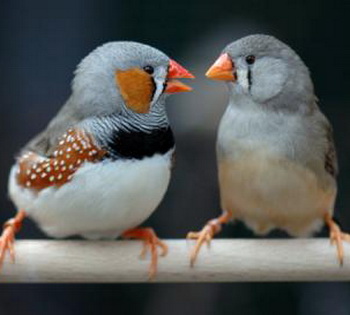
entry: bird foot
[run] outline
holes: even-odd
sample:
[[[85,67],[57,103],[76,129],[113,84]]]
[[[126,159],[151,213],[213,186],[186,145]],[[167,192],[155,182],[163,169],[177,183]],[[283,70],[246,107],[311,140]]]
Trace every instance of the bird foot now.
[[[15,234],[20,230],[22,223],[22,222],[25,217],[25,212],[22,210],[20,210],[15,217],[9,220],[4,224],[4,228],[2,233],[0,237],[0,270],[2,266],[7,252],[9,253],[12,263],[16,262],[15,261],[15,249],[14,251]]]
[[[154,279],[157,272],[158,260],[158,246],[160,249],[160,256],[166,256],[168,252],[168,246],[158,238],[152,228],[136,228],[125,231],[122,235],[125,238],[139,239],[143,240],[143,248],[140,255],[140,258],[144,259],[148,251],[151,253],[151,262],[149,270],[149,279],[152,280]]]
[[[196,240],[196,243],[190,254],[190,264],[192,268],[194,265],[200,250],[203,244],[206,243],[209,248],[212,239],[215,233],[214,226],[210,223],[211,221],[210,222],[206,224],[202,230],[198,232],[189,232],[186,237],[188,239]]]
[[[209,248],[212,239],[213,239],[214,235],[220,232],[222,227],[222,224],[226,223],[230,220],[232,216],[231,212],[225,212],[224,214],[217,218],[209,221],[203,228],[200,232],[189,232],[186,237],[188,239],[192,239],[196,240],[196,243],[190,254],[190,263],[191,267],[193,267],[198,256],[200,249],[205,242]]]
[[[350,242],[350,234],[342,232],[338,224],[334,222],[334,221],[328,214],[325,219],[327,225],[328,225],[330,232],[330,236],[329,234],[331,244],[334,245],[335,243],[337,250],[337,254],[338,260],[340,265],[343,265],[344,259],[344,252],[343,241],[345,241]]]

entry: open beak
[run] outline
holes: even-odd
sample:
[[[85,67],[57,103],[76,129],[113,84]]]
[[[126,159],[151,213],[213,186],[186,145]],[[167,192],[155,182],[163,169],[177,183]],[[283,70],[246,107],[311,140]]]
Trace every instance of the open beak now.
[[[205,75],[210,79],[217,80],[231,81],[235,81],[237,80],[236,71],[234,64],[231,59],[227,53],[223,54],[222,54],[208,70]]]
[[[166,86],[165,91],[165,93],[171,94],[175,93],[184,92],[188,92],[192,90],[192,88],[177,80],[174,79],[181,78],[190,78],[192,79],[196,77],[193,75],[187,70],[179,64],[173,60],[170,60]]]

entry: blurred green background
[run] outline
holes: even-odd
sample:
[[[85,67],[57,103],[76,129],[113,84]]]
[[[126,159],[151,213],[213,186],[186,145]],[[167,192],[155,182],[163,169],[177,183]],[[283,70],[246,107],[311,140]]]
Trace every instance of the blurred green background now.
[[[189,230],[198,229],[209,219],[219,214],[218,194],[214,146],[216,129],[227,100],[226,90],[223,84],[206,80],[203,74],[226,44],[247,34],[266,33],[276,36],[294,48],[310,68],[322,109],[333,123],[340,167],[339,188],[336,216],[345,230],[350,231],[350,168],[350,128],[349,63],[350,1],[338,1],[225,0],[213,1],[130,1],[64,0],[57,1],[29,0],[16,1],[2,0],[0,4],[0,66],[1,72],[0,139],[1,143],[0,162],[0,221],[4,221],[14,213],[15,209],[7,197],[7,176],[19,148],[44,127],[70,94],[70,83],[76,64],[95,47],[107,41],[122,40],[135,40],[152,45],[163,51],[194,73],[198,79],[190,84],[195,88],[193,93],[173,96],[169,101],[169,116],[177,139],[177,163],[169,190],[163,203],[147,222],[163,238],[183,238]],[[341,315],[350,314],[350,285],[346,283],[282,283],[268,284],[235,284],[83,285],[2,285],[0,292],[0,314],[88,314],[97,313],[136,314],[219,314],[269,315],[278,314],[334,314]],[[225,227],[221,237],[255,237],[241,223]],[[18,238],[45,238],[32,222],[27,221]],[[273,233],[270,237],[286,237],[278,233]],[[345,263],[350,263],[350,257],[346,257]]]

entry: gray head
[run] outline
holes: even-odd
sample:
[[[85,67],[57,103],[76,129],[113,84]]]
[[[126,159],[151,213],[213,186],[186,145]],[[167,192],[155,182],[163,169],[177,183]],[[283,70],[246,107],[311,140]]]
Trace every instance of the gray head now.
[[[291,110],[298,110],[302,107],[311,106],[315,101],[313,86],[308,69],[298,55],[288,46],[272,36],[264,35],[249,35],[230,44],[223,50],[221,55],[206,74],[209,78],[228,81],[233,95],[248,97],[255,103],[269,107],[269,105],[274,108],[285,108]]]
[[[124,112],[136,114],[146,114],[152,111],[160,102],[163,107],[162,96],[168,93],[187,91],[192,89],[171,78],[192,77],[192,75],[162,52],[150,46],[134,42],[109,42],[97,48],[81,61],[76,70],[72,86],[72,96],[69,103],[77,115],[85,117],[96,115],[101,115],[119,112]]]

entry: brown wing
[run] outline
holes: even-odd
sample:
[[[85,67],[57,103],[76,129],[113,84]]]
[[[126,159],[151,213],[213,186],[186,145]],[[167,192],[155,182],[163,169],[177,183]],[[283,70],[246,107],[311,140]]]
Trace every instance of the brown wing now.
[[[28,188],[39,190],[52,186],[60,187],[72,178],[74,174],[84,162],[98,162],[106,153],[106,151],[98,147],[94,141],[92,136],[81,130],[77,129],[69,129],[59,140],[58,144],[54,149],[52,156],[46,157],[41,156],[31,151],[24,152],[19,158],[17,163],[18,167],[17,180],[19,185]]]

